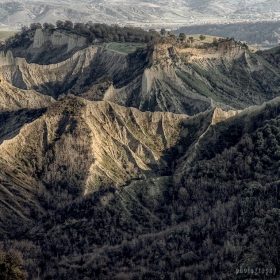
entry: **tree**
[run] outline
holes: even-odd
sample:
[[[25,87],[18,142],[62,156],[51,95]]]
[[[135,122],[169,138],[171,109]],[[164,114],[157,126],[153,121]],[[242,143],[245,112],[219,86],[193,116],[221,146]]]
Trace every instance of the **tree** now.
[[[161,35],[164,36],[165,36],[167,32],[166,31],[163,27],[160,32]]]
[[[64,26],[64,22],[60,20],[59,19],[56,23],[57,28],[63,28]]]
[[[43,25],[43,29],[47,30],[51,30],[55,29],[55,26],[53,24],[45,22]]]
[[[82,33],[83,33],[84,30],[88,30],[87,29],[84,23],[75,23],[74,28],[77,32]]]
[[[85,25],[86,28],[89,29],[94,27],[94,25],[92,21],[88,21]]]
[[[169,35],[169,37],[173,39],[175,42],[176,36],[176,35],[172,33],[172,34]]]
[[[218,45],[218,40],[215,36],[213,39],[213,43],[215,46]]]
[[[21,27],[21,32],[24,33],[28,31],[29,29],[29,27],[28,26],[25,26]]]
[[[42,27],[41,23],[36,23],[36,29],[42,29]]]
[[[188,38],[189,42],[192,43],[194,42],[194,38],[192,36]]]
[[[42,25],[39,23],[32,23],[31,22],[30,27],[31,30],[42,29]]]
[[[49,23],[49,28],[50,30],[54,30],[56,27],[51,23]]]
[[[72,30],[74,25],[73,24],[71,21],[67,20],[64,22],[64,28],[68,30]]]
[[[199,37],[201,41],[205,40],[206,36],[205,38],[205,35],[201,34]]]
[[[182,42],[186,41],[186,35],[184,33],[180,33],[179,36],[180,41]]]
[[[26,280],[27,278],[27,274],[23,269],[24,262],[20,254],[16,251],[11,249],[7,252],[0,248],[0,279],[11,280]]]
[[[43,25],[43,28],[44,30],[49,29],[49,23],[45,22]]]
[[[87,39],[88,44],[89,43],[93,43],[95,38],[94,34],[90,33],[90,34]]]

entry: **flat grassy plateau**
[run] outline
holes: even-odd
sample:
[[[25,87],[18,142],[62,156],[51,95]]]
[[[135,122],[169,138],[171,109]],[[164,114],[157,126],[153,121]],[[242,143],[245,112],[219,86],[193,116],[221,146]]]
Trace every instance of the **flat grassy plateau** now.
[[[0,31],[0,41],[3,41],[9,37],[14,35],[14,34],[18,32],[16,31]]]

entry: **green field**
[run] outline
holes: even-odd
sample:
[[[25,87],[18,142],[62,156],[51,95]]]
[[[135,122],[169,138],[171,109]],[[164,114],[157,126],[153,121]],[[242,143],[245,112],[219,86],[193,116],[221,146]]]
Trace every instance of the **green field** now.
[[[143,43],[121,43],[113,42],[106,45],[106,47],[110,50],[120,53],[124,54],[128,54],[134,52],[138,47],[145,46],[145,44]]]
[[[7,39],[8,37],[12,36],[19,31],[0,31],[0,41],[3,40]]]

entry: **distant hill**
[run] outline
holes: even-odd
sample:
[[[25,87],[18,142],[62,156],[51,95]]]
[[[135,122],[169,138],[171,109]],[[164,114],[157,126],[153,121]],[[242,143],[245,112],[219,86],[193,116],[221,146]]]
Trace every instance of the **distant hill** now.
[[[280,22],[278,21],[276,22],[267,22],[245,23],[219,24],[200,25],[188,26],[182,27],[175,31],[176,35],[182,32],[188,34],[206,34],[219,37],[233,37],[237,40],[246,42],[251,45],[256,45],[267,48],[275,46],[280,43]]]
[[[106,0],[94,1],[87,0],[81,1],[74,0],[64,1],[55,1],[51,0],[47,1],[2,1],[0,3],[0,28],[19,28],[24,25],[28,25],[32,22],[49,22],[54,23],[58,20],[71,20],[75,22],[85,22],[89,21],[113,24],[117,23],[122,25],[131,24],[144,27],[148,29],[152,26],[159,28],[163,26],[168,26],[169,28],[178,27],[184,24],[202,24],[206,22],[234,22],[242,20],[254,21],[275,20],[279,19],[280,7],[279,1],[271,0],[224,1],[222,0],[198,1],[188,0],[180,0],[168,1],[164,0],[144,1],[129,1],[125,0],[111,1]]]

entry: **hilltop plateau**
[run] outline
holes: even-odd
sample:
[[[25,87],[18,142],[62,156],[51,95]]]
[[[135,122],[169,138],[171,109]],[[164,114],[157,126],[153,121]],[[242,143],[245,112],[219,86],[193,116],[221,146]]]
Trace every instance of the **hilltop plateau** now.
[[[255,53],[245,44],[229,39],[224,39],[216,43],[204,43],[196,46],[196,44],[172,43],[172,38],[165,37],[161,38],[153,32],[140,33],[143,39],[150,37],[158,41],[162,40],[166,42],[153,44],[149,43],[135,43],[110,43],[103,42],[96,38],[97,42],[89,43],[86,35],[79,35],[62,29],[48,30],[36,29],[35,31],[24,33],[10,42],[0,54],[0,69],[6,80],[15,86],[23,89],[34,90],[57,99],[59,95],[70,93],[91,100],[104,100],[111,101],[123,106],[130,106],[145,111],[166,111],[191,115],[201,112],[212,107],[218,106],[226,110],[231,109],[243,109],[252,105],[260,105],[265,101],[271,100],[278,95],[279,79],[279,69],[273,62],[266,59],[261,52]],[[135,49],[127,52],[122,51],[118,46],[124,45],[135,44]]]

